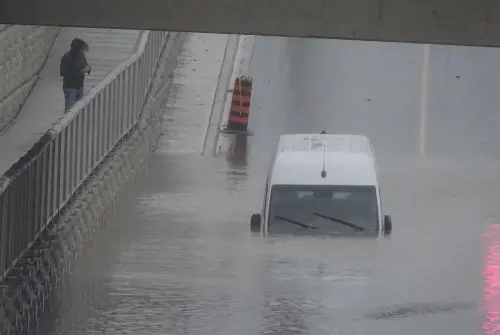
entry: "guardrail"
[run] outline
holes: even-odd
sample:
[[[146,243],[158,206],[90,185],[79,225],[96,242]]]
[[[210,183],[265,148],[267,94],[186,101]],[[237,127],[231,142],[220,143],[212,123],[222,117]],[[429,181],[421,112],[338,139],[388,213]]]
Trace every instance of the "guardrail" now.
[[[91,91],[78,102],[45,133],[33,147],[10,168],[0,179],[0,282],[7,275],[9,270],[33,244],[47,226],[67,203],[85,180],[123,137],[137,123],[148,94],[161,52],[167,40],[168,32],[152,32],[146,31],[142,34],[139,46],[133,55],[122,63]]]

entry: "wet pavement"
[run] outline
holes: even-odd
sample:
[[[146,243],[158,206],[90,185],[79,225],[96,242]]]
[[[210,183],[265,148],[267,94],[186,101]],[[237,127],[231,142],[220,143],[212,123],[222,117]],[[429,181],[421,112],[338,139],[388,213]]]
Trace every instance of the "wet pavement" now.
[[[326,41],[259,37],[256,41],[251,69],[255,79],[250,127],[255,136],[237,139],[232,151],[215,157],[200,154],[201,131],[194,125],[181,144],[169,140],[169,128],[176,126],[165,121],[165,135],[147,173],[123,195],[110,221],[68,282],[68,286],[42,323],[42,334],[371,334],[469,334],[500,334],[500,279],[500,163],[497,157],[500,147],[500,69],[500,53],[495,49],[432,46],[430,54],[427,109],[421,107],[422,45],[340,41]],[[394,228],[391,238],[373,239],[302,237],[278,237],[262,240],[249,234],[249,215],[260,210],[265,177],[277,136],[286,132],[318,132],[326,128],[330,132],[361,133],[370,137],[377,153],[384,210],[392,215]],[[167,112],[167,120],[184,111],[172,104]],[[421,143],[425,143],[425,156],[419,156]]]

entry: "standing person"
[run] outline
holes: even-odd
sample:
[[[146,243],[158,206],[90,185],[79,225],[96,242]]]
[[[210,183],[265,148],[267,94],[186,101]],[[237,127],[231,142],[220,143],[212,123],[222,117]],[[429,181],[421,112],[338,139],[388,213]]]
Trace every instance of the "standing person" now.
[[[65,101],[65,112],[67,112],[77,101],[83,97],[84,93],[84,89],[85,73],[90,74],[91,69],[87,62],[85,55],[89,48],[87,43],[81,39],[77,38],[74,38],[71,43],[70,50],[61,58],[60,69],[60,74],[63,78],[63,89]]]

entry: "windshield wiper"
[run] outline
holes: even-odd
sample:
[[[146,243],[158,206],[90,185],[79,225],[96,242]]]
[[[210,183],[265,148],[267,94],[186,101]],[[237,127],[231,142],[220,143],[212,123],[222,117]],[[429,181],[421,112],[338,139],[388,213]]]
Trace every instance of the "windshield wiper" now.
[[[352,228],[360,231],[364,231],[365,229],[359,226],[333,217],[327,216],[323,214],[317,213],[313,213],[314,215],[322,218],[327,219],[331,221],[336,222],[341,224]]]
[[[313,229],[317,229],[319,228],[311,225],[308,225],[288,218],[287,218],[276,215],[275,217],[277,218],[288,222],[302,227],[304,228]]]

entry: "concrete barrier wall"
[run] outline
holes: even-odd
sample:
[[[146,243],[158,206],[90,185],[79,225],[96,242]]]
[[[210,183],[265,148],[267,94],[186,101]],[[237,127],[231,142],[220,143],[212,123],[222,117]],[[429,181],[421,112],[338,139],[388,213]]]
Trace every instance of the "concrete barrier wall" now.
[[[21,334],[28,333],[28,329],[33,326],[50,298],[57,294],[66,274],[71,271],[75,262],[89,243],[93,235],[97,233],[107,213],[127,183],[131,182],[147,162],[156,140],[161,133],[161,129],[164,106],[171,77],[176,64],[177,56],[185,37],[185,33],[171,33],[161,57],[155,74],[150,92],[154,92],[153,96],[149,96],[136,124],[121,141],[106,157],[90,175],[58,216],[54,223],[49,226],[43,238],[39,239],[15,269],[17,275],[0,286],[0,334]]]
[[[56,27],[47,27],[8,25],[0,25],[0,131],[6,127],[18,113],[29,94],[35,83],[38,75],[44,64],[60,29]]]

